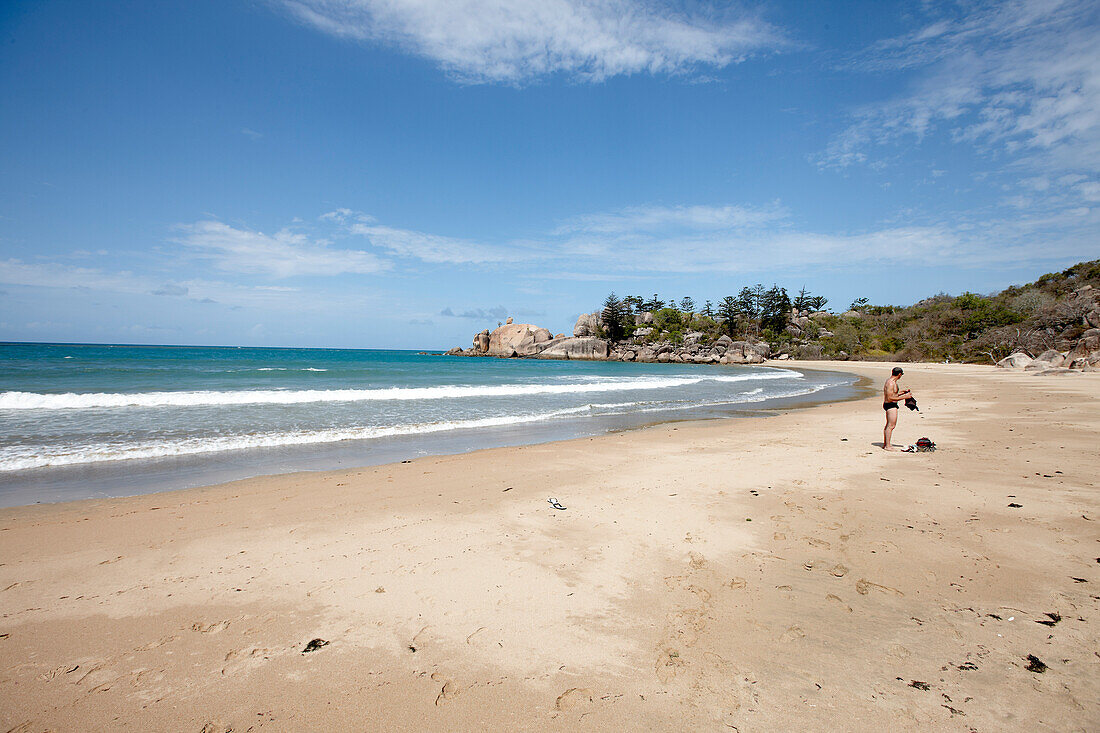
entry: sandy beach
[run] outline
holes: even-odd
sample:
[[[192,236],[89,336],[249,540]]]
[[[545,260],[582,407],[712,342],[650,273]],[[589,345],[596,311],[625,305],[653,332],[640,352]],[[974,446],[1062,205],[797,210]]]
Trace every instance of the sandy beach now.
[[[235,731],[264,730],[1094,730],[1100,727],[1100,515],[1097,462],[1100,442],[1100,373],[1042,376],[967,365],[905,365],[922,412],[901,414],[894,442],[904,445],[926,435],[940,446],[934,454],[882,452],[881,387],[887,364],[798,362],[797,366],[847,371],[868,377],[868,397],[754,418],[668,424],[591,439],[486,451],[355,470],[255,478],[218,486],[119,499],[0,510],[0,731],[92,730]]]

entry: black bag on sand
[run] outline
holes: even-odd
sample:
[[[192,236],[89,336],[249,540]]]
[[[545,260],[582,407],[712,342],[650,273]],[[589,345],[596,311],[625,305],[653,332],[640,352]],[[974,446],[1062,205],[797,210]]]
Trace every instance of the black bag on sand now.
[[[933,452],[936,448],[936,444],[926,437],[922,437],[916,441],[916,450],[919,452]]]

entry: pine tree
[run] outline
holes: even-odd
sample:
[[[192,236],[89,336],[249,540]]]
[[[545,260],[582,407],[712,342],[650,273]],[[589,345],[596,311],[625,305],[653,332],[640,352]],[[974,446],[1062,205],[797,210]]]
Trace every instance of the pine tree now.
[[[765,291],[760,310],[761,311],[760,320],[762,327],[778,333],[785,329],[791,309],[791,302],[786,289],[774,285],[769,290]]]
[[[626,314],[626,308],[613,291],[604,301],[602,313],[603,327],[606,334],[611,342],[622,340],[624,333],[624,321]]]
[[[715,315],[712,302],[710,300],[706,300],[703,308],[702,313],[705,317],[713,319]]]
[[[737,319],[740,312],[738,300],[732,296],[725,296],[719,303],[717,315],[723,326],[731,338],[734,337]]]
[[[695,307],[695,303],[691,297],[685,297],[680,300],[679,308],[682,312],[687,313],[694,313]]]
[[[793,302],[793,307],[800,311],[807,310],[810,306],[812,297],[803,285]]]
[[[744,286],[736,299],[738,313],[742,315],[747,319],[754,321],[759,317],[760,311],[759,302],[756,294],[754,290]]]

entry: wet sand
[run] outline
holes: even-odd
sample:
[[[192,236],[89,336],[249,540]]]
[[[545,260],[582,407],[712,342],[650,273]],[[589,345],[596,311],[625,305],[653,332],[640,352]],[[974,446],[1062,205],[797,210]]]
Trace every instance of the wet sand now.
[[[1100,374],[1043,377],[974,366],[905,365],[923,412],[902,411],[894,441],[904,445],[928,435],[941,450],[915,455],[881,451],[881,396],[787,411],[769,417],[668,424],[589,439],[501,449],[346,471],[265,477],[198,489],[127,498],[0,510],[0,730],[138,730],[669,730],[1086,730],[1100,727],[1100,502],[1097,495]],[[800,363],[796,366],[852,371],[882,382],[885,365]]]

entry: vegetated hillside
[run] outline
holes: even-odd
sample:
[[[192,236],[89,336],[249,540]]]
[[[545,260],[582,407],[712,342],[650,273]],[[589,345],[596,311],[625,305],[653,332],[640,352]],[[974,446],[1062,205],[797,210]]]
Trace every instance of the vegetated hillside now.
[[[689,311],[690,297],[679,305],[633,296],[620,300],[610,295],[601,313],[600,333],[614,341],[629,340],[636,343],[699,341],[708,343],[727,333],[731,338],[767,342],[769,355],[789,354],[793,358],[855,359],[859,360],[995,362],[1018,350],[1034,355],[1050,349],[1067,351],[1090,326],[1085,314],[1095,313],[1100,295],[1100,259],[1041,276],[1037,281],[986,296],[967,292],[959,296],[937,295],[910,306],[877,306],[860,299],[841,315],[822,310],[826,300],[801,291],[792,303],[785,288],[744,288],[738,297],[725,297],[716,308],[708,301],[700,314]]]

